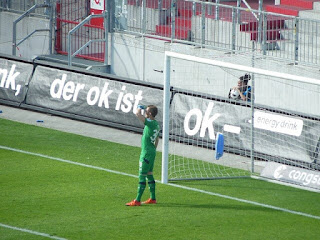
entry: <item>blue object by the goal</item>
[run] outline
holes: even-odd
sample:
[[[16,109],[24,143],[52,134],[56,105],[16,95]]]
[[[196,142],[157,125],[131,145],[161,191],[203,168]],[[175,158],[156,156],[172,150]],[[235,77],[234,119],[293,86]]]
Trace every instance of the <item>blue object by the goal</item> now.
[[[224,138],[223,134],[218,132],[216,136],[215,149],[215,156],[216,160],[218,160],[223,156],[224,146]]]

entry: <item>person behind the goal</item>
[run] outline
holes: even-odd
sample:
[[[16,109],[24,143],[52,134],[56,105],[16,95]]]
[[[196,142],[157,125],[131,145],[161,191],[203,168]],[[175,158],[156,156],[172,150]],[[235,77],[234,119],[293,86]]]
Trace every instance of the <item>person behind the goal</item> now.
[[[234,87],[230,89],[228,97],[235,100],[241,100],[249,102],[251,101],[251,86],[248,85],[248,82],[251,78],[252,77],[248,74],[244,74],[246,75],[242,76],[239,78],[237,86]]]

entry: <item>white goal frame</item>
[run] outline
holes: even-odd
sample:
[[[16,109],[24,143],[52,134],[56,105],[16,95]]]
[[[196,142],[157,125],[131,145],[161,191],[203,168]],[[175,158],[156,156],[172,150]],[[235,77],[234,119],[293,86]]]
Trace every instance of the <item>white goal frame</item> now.
[[[171,62],[171,58],[186,60],[210,65],[218,67],[222,67],[228,69],[237,70],[253,74],[257,74],[295,81],[312,84],[320,85],[320,80],[301,76],[290,74],[261,69],[243,65],[236,64],[210,59],[202,58],[198,57],[169,51],[165,51],[164,66],[164,79],[163,112],[162,147],[162,171],[161,182],[166,184],[168,181],[168,171],[169,149],[169,128],[170,106],[170,86],[171,88],[170,80]]]

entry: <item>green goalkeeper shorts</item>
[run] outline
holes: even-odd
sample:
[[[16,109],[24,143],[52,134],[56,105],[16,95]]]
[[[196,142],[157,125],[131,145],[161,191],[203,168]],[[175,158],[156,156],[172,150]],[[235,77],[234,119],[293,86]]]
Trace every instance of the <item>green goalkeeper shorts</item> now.
[[[154,167],[155,156],[149,155],[142,155],[140,156],[139,165],[139,174],[146,175],[147,175],[148,172],[152,172]]]

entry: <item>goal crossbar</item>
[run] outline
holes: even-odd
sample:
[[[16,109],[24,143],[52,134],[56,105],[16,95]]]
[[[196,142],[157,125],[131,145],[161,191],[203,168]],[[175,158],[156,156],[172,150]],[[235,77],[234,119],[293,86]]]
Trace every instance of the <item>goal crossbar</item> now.
[[[320,84],[320,79],[317,79],[290,74],[277,72],[272,71],[253,67],[225,62],[217,60],[202,58],[194,56],[178,53],[167,51],[165,53],[165,59],[173,57],[174,58],[176,58],[195,62],[207,64],[215,66],[229,68],[229,69],[238,70],[246,72],[259,74],[261,75],[275,77],[283,79],[292,80],[300,82],[308,83],[313,84]],[[166,71],[167,69],[165,68],[164,76],[166,76]],[[164,61],[167,62],[167,60]]]

